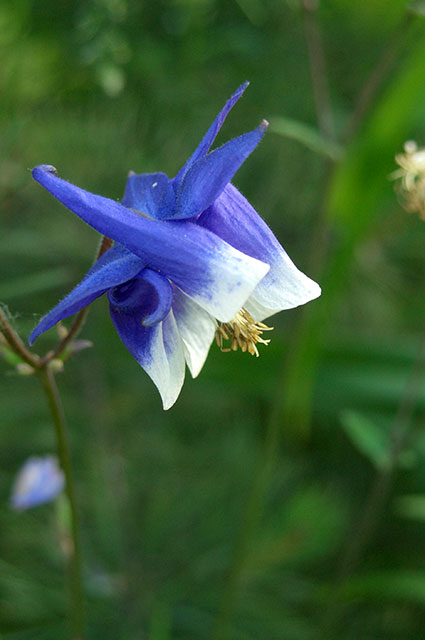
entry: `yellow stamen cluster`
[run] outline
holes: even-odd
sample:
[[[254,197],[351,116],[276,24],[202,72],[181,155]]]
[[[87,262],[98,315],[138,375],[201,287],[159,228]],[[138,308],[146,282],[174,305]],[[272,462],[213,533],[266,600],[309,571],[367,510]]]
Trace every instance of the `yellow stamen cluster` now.
[[[230,322],[218,324],[215,335],[216,342],[222,352],[236,351],[239,347],[244,352],[248,351],[251,355],[260,356],[256,344],[260,343],[265,345],[269,344],[270,340],[264,340],[261,336],[264,331],[271,331],[274,327],[269,327],[260,321],[256,323],[252,317],[246,309],[241,308]],[[230,340],[230,347],[224,347],[224,341]]]
[[[404,146],[404,153],[396,155],[395,159],[397,163],[401,168],[390,175],[394,179],[401,179],[397,185],[396,189],[400,196],[401,204],[407,211],[419,213],[420,217],[425,220],[425,148],[418,149],[417,144],[412,141],[407,141]]]

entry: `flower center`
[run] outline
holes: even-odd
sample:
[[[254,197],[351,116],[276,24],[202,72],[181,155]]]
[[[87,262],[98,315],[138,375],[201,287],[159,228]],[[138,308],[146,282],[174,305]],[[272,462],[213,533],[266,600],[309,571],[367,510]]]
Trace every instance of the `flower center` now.
[[[260,343],[265,345],[269,344],[270,340],[264,340],[261,336],[264,331],[271,331],[274,327],[269,327],[260,321],[256,323],[252,317],[246,309],[241,308],[230,322],[224,323],[220,323],[217,327],[215,335],[216,342],[222,352],[236,351],[239,347],[244,352],[248,351],[251,355],[260,356],[256,344]],[[230,347],[224,347],[224,341],[230,340]]]

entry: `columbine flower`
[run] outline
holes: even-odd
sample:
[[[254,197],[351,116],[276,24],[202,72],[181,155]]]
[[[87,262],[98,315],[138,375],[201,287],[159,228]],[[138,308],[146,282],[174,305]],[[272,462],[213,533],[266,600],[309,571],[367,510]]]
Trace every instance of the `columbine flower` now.
[[[401,179],[396,188],[400,196],[402,206],[408,211],[418,213],[422,219],[425,219],[425,148],[418,149],[417,144],[413,141],[407,141],[404,146],[404,153],[397,154],[395,158],[396,162],[401,168],[391,174],[392,179]]]
[[[32,457],[27,460],[19,471],[14,483],[10,500],[13,507],[18,510],[22,510],[40,505],[51,501],[57,497],[64,487],[64,475],[58,465],[57,459],[53,456],[45,456],[43,457]]]
[[[182,387],[186,362],[194,378],[199,374],[217,330],[219,345],[229,336],[232,347],[255,344],[265,327],[260,322],[276,312],[306,303],[320,294],[320,287],[296,268],[268,227],[242,195],[230,182],[236,172],[261,139],[267,127],[265,120],[254,130],[231,140],[213,151],[208,152],[228,113],[246,88],[247,83],[236,91],[214,121],[195,151],[172,180],[163,173],[129,175],[122,203],[92,194],[59,178],[54,167],[44,165],[33,169],[33,176],[60,201],[96,230],[115,241],[115,245],[99,259],[76,288],[40,321],[30,338],[31,343],[42,333],[107,292],[112,320],[124,344],[158,387],[165,410],[174,404]]]

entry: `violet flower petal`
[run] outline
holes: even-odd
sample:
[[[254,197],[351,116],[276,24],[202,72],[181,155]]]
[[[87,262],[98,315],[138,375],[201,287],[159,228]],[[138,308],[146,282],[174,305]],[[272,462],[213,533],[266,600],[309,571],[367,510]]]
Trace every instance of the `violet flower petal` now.
[[[177,195],[176,209],[173,219],[191,218],[201,213],[214,202],[246,159],[259,143],[269,124],[264,120],[256,129],[231,140],[195,162],[186,174]]]
[[[270,265],[270,270],[257,286],[244,306],[256,321],[260,321],[281,310],[288,309],[301,305],[319,296],[321,291],[317,284],[297,269],[270,229],[240,192],[233,185],[228,184],[214,204],[199,217],[197,224],[215,233],[241,251]]]
[[[67,296],[46,315],[42,318],[31,334],[29,340],[31,346],[37,337],[52,327],[60,321],[74,314],[91,303],[111,288],[131,279],[145,266],[142,260],[118,244],[111,248],[100,257],[87,273],[83,279]]]
[[[207,154],[223,124],[228,114],[235,104],[243,94],[250,82],[244,82],[236,91],[226,103],[210,127],[200,143],[192,155],[180,170],[174,180],[174,186],[176,191],[179,190],[181,182],[188,171],[194,164],[194,163]]]
[[[41,166],[33,169],[33,176],[38,181],[60,201],[96,230],[120,243],[143,260],[146,265],[162,273],[191,297],[203,308],[220,321],[230,321],[269,269],[268,265],[243,254],[206,229],[187,221],[163,222],[145,219],[113,200],[92,194],[57,177],[55,169],[49,166]]]
[[[162,322],[150,327],[142,326],[142,313],[127,312],[117,308],[110,304],[110,312],[112,320],[121,339],[131,354],[150,377],[159,390],[165,411],[175,403],[184,382],[185,363],[183,346],[172,310]]]
[[[122,205],[146,215],[152,219],[161,220],[173,217],[176,204],[174,191],[171,180],[163,173],[159,172],[150,174],[130,175],[127,180],[124,196],[122,201]]]

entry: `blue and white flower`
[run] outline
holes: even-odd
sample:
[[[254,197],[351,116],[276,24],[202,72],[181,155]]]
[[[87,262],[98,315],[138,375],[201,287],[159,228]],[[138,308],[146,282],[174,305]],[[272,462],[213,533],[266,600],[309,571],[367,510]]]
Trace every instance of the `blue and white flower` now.
[[[230,329],[233,348],[247,345],[243,335],[248,325],[239,325],[237,312],[244,310],[249,325],[255,327],[252,341],[249,327],[247,343],[261,341],[254,338],[266,327],[260,322],[278,311],[295,307],[316,298],[320,293],[319,286],[297,269],[266,224],[231,182],[235,173],[258,144],[267,128],[267,122],[263,120],[256,129],[231,140],[215,150],[209,151],[227,115],[246,88],[247,82],[235,92],[214,121],[197,148],[175,177],[171,179],[162,172],[129,176],[122,203],[90,193],[59,178],[54,167],[42,165],[33,170],[33,177],[67,207],[100,233],[116,242],[92,267],[78,286],[42,319],[31,335],[31,343],[42,333],[106,293],[108,297],[112,320],[124,344],[157,386],[165,409],[174,405],[183,384],[186,362],[194,378],[200,373],[219,323],[223,323],[219,343]]]
[[[16,477],[12,490],[10,501],[13,508],[17,510],[22,510],[37,506],[54,500],[62,491],[64,487],[65,481],[64,475],[58,464],[57,458],[50,455],[42,457],[31,457],[23,464]]]

